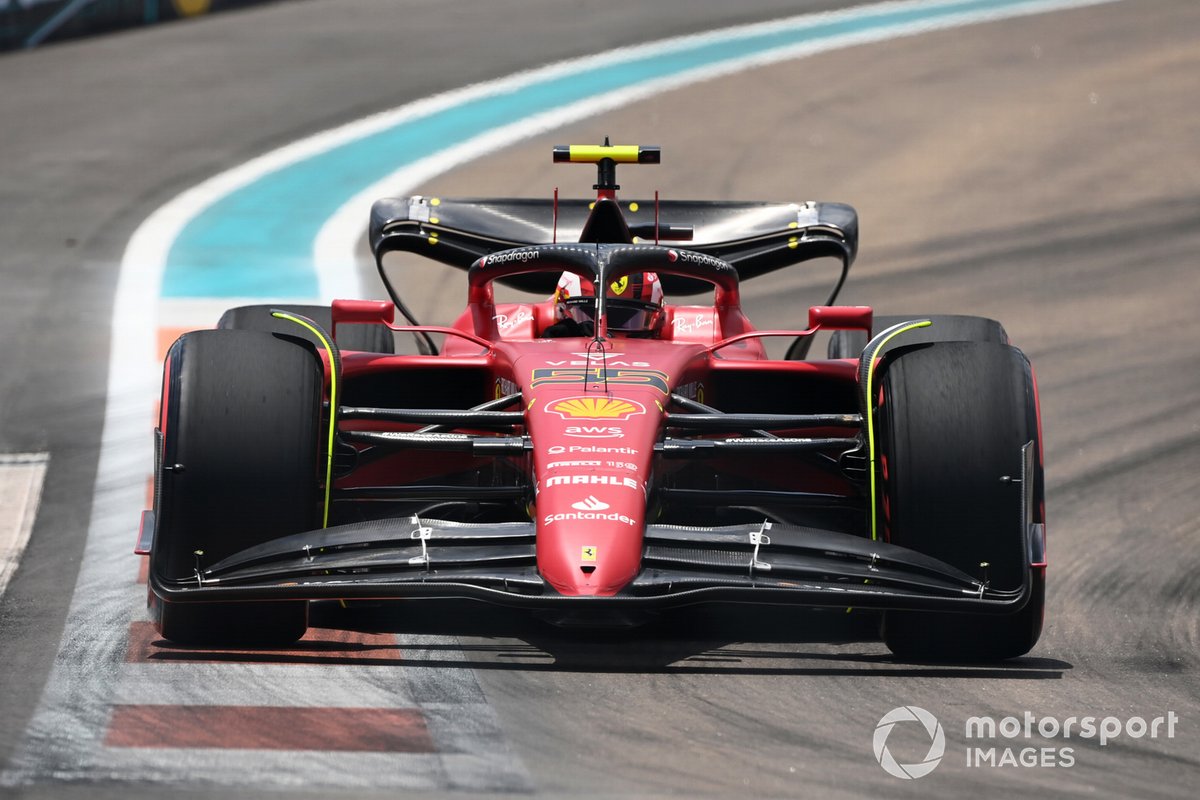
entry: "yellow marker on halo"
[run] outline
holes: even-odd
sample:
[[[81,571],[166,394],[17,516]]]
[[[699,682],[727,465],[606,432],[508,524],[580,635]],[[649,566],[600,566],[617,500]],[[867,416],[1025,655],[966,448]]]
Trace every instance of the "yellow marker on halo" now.
[[[180,16],[187,17],[204,14],[209,12],[211,5],[211,0],[173,0],[173,5],[176,11]]]

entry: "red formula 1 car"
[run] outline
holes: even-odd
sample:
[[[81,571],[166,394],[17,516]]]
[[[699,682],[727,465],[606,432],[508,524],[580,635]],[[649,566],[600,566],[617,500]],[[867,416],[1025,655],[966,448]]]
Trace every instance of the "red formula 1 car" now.
[[[1026,654],[1040,634],[1044,600],[1044,492],[1036,387],[1029,362],[992,319],[950,316],[874,319],[870,308],[831,305],[856,254],[858,221],[852,207],[832,203],[643,202],[636,216],[616,197],[616,165],[659,161],[658,148],[606,145],[555,148],[555,160],[597,165],[594,201],[383,199],[372,208],[369,238],[392,301],[335,301],[331,307],[250,306],[229,310],[214,330],[187,333],[166,358],[157,446],[155,508],[144,514],[138,551],[150,553],[151,606],[163,637],[181,642],[292,640],[304,633],[310,600],[465,598],[535,610],[552,621],[627,622],[662,608],[704,603],[794,604],[883,610],[883,639],[895,653],[908,657],[1003,658]],[[803,330],[757,331],[740,308],[739,281],[829,255],[841,260],[841,273],[828,304],[809,309]],[[450,328],[417,325],[383,268],[383,256],[397,250],[415,251],[467,271],[467,309]],[[497,304],[495,283],[543,293],[541,302]],[[827,359],[807,357],[811,336],[833,330]],[[784,360],[767,358],[764,339],[783,336],[792,343]],[[395,332],[416,335],[420,353],[394,354]],[[711,303],[663,306],[662,291],[671,298],[707,292]],[[396,309],[411,325],[393,325]]]

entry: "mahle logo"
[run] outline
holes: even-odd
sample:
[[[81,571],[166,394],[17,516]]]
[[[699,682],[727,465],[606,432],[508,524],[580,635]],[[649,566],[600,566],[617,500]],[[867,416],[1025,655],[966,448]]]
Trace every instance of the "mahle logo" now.
[[[874,733],[873,746],[875,756],[881,767],[892,776],[903,779],[914,779],[923,777],[933,771],[941,761],[945,750],[945,735],[942,727],[936,718],[925,709],[915,706],[896,707],[885,714],[878,723]],[[887,745],[888,739],[897,724],[914,722],[922,726],[930,742],[927,753],[920,762],[908,764],[901,764],[894,758]],[[903,729],[916,728],[916,726],[904,725]]]

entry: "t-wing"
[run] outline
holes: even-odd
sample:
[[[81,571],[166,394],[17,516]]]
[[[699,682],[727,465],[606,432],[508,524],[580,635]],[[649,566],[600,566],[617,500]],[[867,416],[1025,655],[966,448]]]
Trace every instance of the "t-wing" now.
[[[835,203],[799,203],[680,201],[619,201],[602,197],[596,200],[484,199],[445,199],[416,196],[379,200],[372,206],[369,235],[377,263],[388,252],[406,250],[465,270],[479,258],[495,252],[535,244],[580,242],[615,243],[686,241],[688,250],[717,257],[733,265],[743,280],[820,257],[839,258],[843,266],[834,296],[857,253],[858,217],[853,207]],[[558,276],[546,273],[528,273],[501,278],[501,283],[526,291],[550,293]],[[700,293],[709,289],[711,284],[680,276],[664,276],[664,290],[673,295]]]

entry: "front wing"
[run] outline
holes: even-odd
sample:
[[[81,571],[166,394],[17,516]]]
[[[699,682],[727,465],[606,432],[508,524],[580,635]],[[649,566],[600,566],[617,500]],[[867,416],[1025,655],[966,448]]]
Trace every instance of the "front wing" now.
[[[209,602],[341,599],[464,598],[529,609],[605,607],[666,608],[713,602],[783,604],[1009,614],[1023,608],[1032,591],[1032,569],[1026,569],[1021,587],[1000,591],[948,564],[912,550],[843,533],[772,523],[715,527],[647,526],[641,573],[616,596],[561,596],[537,574],[534,523],[467,524],[412,517],[351,524],[284,537],[246,550],[210,566],[198,568],[188,580],[169,580],[151,568],[150,586],[166,602]],[[1029,555],[1036,550],[1037,526],[1026,524],[1024,548]]]

